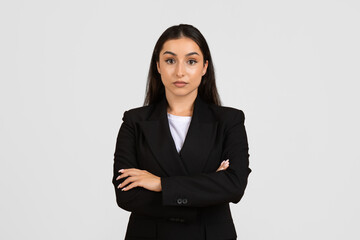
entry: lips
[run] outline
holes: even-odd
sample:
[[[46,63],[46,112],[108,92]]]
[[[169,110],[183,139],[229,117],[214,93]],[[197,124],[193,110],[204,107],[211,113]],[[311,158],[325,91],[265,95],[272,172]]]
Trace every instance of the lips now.
[[[173,83],[175,84],[174,85],[177,87],[184,87],[187,83],[183,81],[177,81]]]

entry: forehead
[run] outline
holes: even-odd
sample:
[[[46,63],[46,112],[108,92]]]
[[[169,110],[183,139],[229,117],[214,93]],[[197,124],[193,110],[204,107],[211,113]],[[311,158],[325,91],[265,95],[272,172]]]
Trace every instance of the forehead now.
[[[165,42],[161,51],[161,55],[162,54],[166,51],[170,51],[178,55],[185,55],[190,52],[196,52],[200,55],[202,55],[201,49],[199,47],[196,42],[189,38],[181,38],[179,39],[174,39],[168,40]]]

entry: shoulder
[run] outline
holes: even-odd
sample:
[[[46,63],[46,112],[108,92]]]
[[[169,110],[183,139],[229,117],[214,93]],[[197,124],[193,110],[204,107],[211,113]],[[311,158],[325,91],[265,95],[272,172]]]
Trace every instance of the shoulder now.
[[[230,133],[235,133],[233,132],[239,131],[240,128],[242,132],[245,128],[245,116],[244,112],[240,109],[234,108],[235,107],[223,106],[211,105],[212,112],[216,119],[219,125],[219,129],[222,129],[225,133],[227,135]]]
[[[129,109],[124,112],[123,117],[123,121],[131,121],[129,122],[137,121],[141,121],[147,118],[148,115],[150,114],[153,107],[152,105],[147,105],[149,106],[142,106]]]
[[[245,118],[245,116],[244,112],[240,109],[228,106],[220,106],[212,104],[210,104],[210,108],[212,111],[216,119],[221,122],[226,122],[230,124],[232,123],[243,122],[244,122]]]

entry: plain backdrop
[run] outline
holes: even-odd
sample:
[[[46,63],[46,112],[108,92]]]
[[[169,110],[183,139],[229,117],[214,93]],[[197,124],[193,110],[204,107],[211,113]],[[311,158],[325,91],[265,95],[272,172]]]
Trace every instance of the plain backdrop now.
[[[359,239],[360,208],[359,97],[360,87],[360,2],[356,0],[313,0],[181,1],[124,1],[116,0],[9,1],[1,0],[0,5],[0,194],[0,239],[103,240],[124,239],[129,213],[117,206],[112,181],[112,167],[116,138],[125,110],[142,106],[145,94],[146,79],[154,45],[163,31],[170,26],[182,23],[192,24],[200,30],[207,40],[213,57],[218,88],[223,105],[242,109],[246,117],[245,125],[248,132],[251,173],[245,195],[238,204],[230,204],[239,240],[302,240],[306,239],[351,240]]]

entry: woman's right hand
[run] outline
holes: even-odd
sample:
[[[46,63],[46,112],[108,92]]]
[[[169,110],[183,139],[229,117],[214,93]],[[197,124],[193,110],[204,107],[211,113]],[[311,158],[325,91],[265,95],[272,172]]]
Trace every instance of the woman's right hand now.
[[[225,160],[223,160],[219,167],[216,171],[217,172],[222,170],[226,170],[229,166],[229,159]]]

